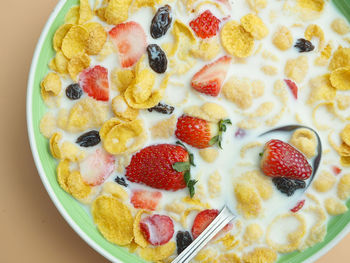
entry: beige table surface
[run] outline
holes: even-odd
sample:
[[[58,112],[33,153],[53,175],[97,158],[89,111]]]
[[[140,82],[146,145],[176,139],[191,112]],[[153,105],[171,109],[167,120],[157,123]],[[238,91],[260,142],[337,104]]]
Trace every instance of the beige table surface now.
[[[32,158],[27,136],[25,111],[27,78],[34,49],[41,31],[52,10],[56,4],[57,0],[14,0],[8,1],[0,0],[1,5],[0,28],[0,52],[1,56],[0,71],[1,88],[0,97],[0,108],[1,112],[0,127],[0,173],[1,177],[0,186],[0,263],[7,263],[35,263],[69,263],[73,262],[96,263],[108,262],[84,242],[69,226],[58,212],[48,196],[41,182]],[[316,262],[321,263],[332,262],[341,263],[350,262],[350,234],[326,255]]]

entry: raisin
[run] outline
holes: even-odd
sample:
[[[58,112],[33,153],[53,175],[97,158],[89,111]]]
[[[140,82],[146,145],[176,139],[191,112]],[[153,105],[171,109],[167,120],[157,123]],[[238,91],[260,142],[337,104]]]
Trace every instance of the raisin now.
[[[306,187],[306,185],[305,181],[299,180],[295,180],[282,177],[277,177],[272,179],[273,182],[279,191],[289,196],[293,195],[294,193],[297,189],[301,189]]]
[[[191,236],[189,232],[187,231],[178,231],[176,236],[177,248],[177,253],[179,254],[189,246],[192,242],[193,241]]]
[[[174,107],[172,106],[161,103],[157,103],[159,104],[153,107],[148,109],[149,112],[155,111],[163,114],[172,114],[174,110]]]
[[[120,185],[127,187],[128,185],[125,180],[125,178],[121,177],[116,177],[115,180],[115,182],[119,184]]]
[[[309,41],[305,39],[301,38],[297,40],[297,42],[294,47],[298,48],[300,53],[305,52],[309,52],[314,50],[315,46]]]
[[[97,145],[101,140],[99,134],[99,132],[95,130],[93,130],[83,134],[77,138],[76,143],[77,143],[82,147],[88,147]]]
[[[67,97],[72,100],[76,100],[78,99],[82,96],[83,92],[81,88],[78,83],[75,83],[71,84],[67,87],[65,92]]]
[[[147,48],[149,64],[152,69],[156,72],[159,73],[163,73],[166,71],[167,67],[167,59],[166,55],[162,49],[156,44],[149,44]]]
[[[164,35],[165,35],[171,24],[172,20],[171,11],[171,7],[168,5],[163,6],[165,7],[160,7],[153,18],[152,21],[150,29],[151,36],[155,39],[159,38]]]

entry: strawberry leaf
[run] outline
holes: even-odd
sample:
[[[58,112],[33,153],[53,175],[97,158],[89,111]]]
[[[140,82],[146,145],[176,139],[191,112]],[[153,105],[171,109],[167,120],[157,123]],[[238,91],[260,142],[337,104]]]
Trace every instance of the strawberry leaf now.
[[[190,163],[188,162],[177,162],[173,164],[172,167],[172,168],[178,172],[180,172],[189,171],[190,167]]]
[[[232,125],[232,123],[230,119],[226,119],[224,120],[220,120],[218,124],[218,126],[219,130],[218,135],[214,136],[209,142],[209,145],[213,145],[217,144],[221,150],[222,148],[222,136],[225,131],[226,133],[227,127],[226,125]]]
[[[190,196],[192,199],[195,193],[195,189],[194,186],[197,182],[196,180],[190,180],[187,185],[187,186],[189,190]]]

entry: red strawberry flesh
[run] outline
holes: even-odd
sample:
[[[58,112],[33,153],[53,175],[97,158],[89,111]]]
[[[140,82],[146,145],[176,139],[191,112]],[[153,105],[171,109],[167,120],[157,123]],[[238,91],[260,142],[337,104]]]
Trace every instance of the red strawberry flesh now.
[[[193,29],[197,36],[203,39],[212,37],[216,35],[219,29],[220,20],[213,15],[209,10],[206,10],[200,15],[195,19],[190,22],[190,27]]]
[[[112,40],[118,51],[118,56],[121,64],[123,68],[131,67],[139,60],[146,50],[147,44],[146,39],[146,35],[141,25],[133,21],[123,23],[116,25],[111,31],[110,29],[109,35]]]
[[[104,101],[108,101],[109,99],[109,90],[108,75],[108,71],[106,68],[97,65],[97,66],[90,68],[86,69],[80,73],[79,78],[79,84],[88,95],[89,96],[97,100]]]
[[[290,210],[291,212],[295,213],[299,211],[304,206],[305,202],[305,200],[301,200],[303,201],[298,202],[296,206]]]
[[[210,146],[209,144],[211,137],[210,127],[208,122],[202,119],[194,117],[188,116],[183,115],[178,119],[175,134],[177,138],[186,143],[192,146],[200,149],[205,148]]]
[[[175,191],[186,187],[186,183],[184,179],[184,172],[178,172],[173,169],[173,164],[177,162],[187,162],[189,157],[187,151],[181,146],[169,144],[159,144],[146,147],[133,156],[129,165],[126,169],[126,177],[132,182],[141,183],[154,188]]]
[[[301,180],[306,180],[311,176],[312,172],[312,167],[308,162],[305,156],[291,145],[280,140],[273,139],[266,143],[264,148],[264,152],[261,161],[260,165],[262,170],[267,176],[274,177],[285,177],[290,179]]]
[[[226,77],[231,59],[231,58],[227,56],[223,56],[214,62],[205,66],[193,76],[191,83],[192,87],[199,92],[212,96],[217,97],[220,92],[223,83]]]
[[[115,166],[115,161],[114,157],[103,150],[97,149],[95,152],[87,156],[84,160],[79,163],[80,171],[84,182],[92,186],[100,185],[113,173]]]
[[[170,217],[164,215],[160,215],[156,214],[151,216],[141,219],[140,224],[140,228],[146,240],[152,245],[157,246],[165,244],[171,239],[174,233],[174,226],[172,221]]]
[[[159,202],[162,197],[162,193],[158,191],[153,192],[145,190],[134,190],[132,194],[131,201],[131,202],[135,208],[150,210],[154,211],[156,209]]]

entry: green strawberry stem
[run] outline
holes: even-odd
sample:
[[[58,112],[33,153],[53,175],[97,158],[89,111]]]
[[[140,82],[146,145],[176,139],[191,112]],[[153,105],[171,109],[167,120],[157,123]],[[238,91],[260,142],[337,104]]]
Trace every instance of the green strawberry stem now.
[[[230,119],[226,119],[224,120],[220,120],[218,124],[219,131],[217,135],[212,138],[211,139],[209,143],[210,145],[214,145],[217,144],[221,150],[222,148],[222,136],[225,131],[226,133],[227,127],[226,125],[232,125],[232,123]]]
[[[191,199],[193,197],[195,193],[195,189],[194,187],[197,182],[196,180],[192,180],[190,171],[191,165],[194,166],[195,166],[194,162],[194,158],[193,154],[189,152],[185,145],[178,141],[176,143],[182,146],[188,153],[189,157],[189,161],[185,162],[177,162],[172,165],[172,167],[175,171],[180,172],[184,172],[184,179],[187,187],[188,187]]]

